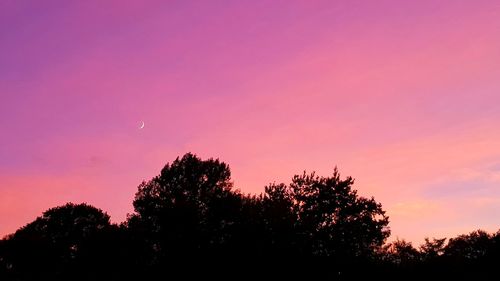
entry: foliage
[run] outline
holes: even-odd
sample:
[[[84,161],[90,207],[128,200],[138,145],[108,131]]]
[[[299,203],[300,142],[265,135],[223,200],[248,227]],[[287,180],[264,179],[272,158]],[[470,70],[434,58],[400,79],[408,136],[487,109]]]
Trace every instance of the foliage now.
[[[225,260],[225,268],[239,268],[234,261],[244,260],[263,261],[268,277],[282,278],[302,276],[306,278],[350,279],[355,280],[367,276],[399,279],[424,278],[460,279],[467,278],[478,280],[495,273],[500,257],[500,233],[490,234],[480,230],[453,238],[429,239],[417,248],[405,240],[397,240],[383,245],[390,234],[388,217],[380,204],[373,198],[362,197],[353,189],[354,181],[351,177],[341,178],[336,167],[328,178],[305,172],[292,178],[291,183],[272,183],[265,187],[263,193],[255,195],[243,194],[233,187],[229,166],[217,159],[203,160],[193,154],[189,153],[165,165],[158,176],[140,184],[133,201],[134,211],[121,225],[112,224],[108,215],[101,210],[86,204],[68,204],[47,210],[38,218],[0,241],[0,280],[119,280],[154,279],[167,276],[180,269],[179,264],[194,266]],[[215,275],[219,276],[218,265],[211,268]],[[254,268],[255,277],[260,278],[259,271]],[[277,275],[270,275],[271,268]]]

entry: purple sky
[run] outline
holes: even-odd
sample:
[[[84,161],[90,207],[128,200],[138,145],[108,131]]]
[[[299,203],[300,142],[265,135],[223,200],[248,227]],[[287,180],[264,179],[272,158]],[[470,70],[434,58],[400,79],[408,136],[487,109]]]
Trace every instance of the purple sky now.
[[[364,196],[373,196],[382,203],[390,216],[393,235],[420,243],[425,236],[448,237],[480,228],[495,232],[500,226],[500,3],[496,1],[141,1],[13,1],[0,1],[0,170],[0,236],[9,233],[32,220],[47,208],[70,201],[87,202],[105,210],[119,223],[132,211],[132,200],[138,184],[156,175],[164,164],[189,151],[204,157],[218,157],[231,166],[236,187],[245,192],[260,192],[271,181],[289,182],[293,175],[307,169],[328,176],[338,164],[341,174],[356,177],[355,187]],[[138,129],[143,120],[146,127]]]

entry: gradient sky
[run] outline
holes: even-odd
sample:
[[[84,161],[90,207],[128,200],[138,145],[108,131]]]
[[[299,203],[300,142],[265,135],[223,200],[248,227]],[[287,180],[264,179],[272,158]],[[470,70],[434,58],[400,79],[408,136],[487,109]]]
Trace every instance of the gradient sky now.
[[[500,1],[490,1],[289,1],[38,1],[0,0],[0,210],[0,236],[13,232],[49,208],[69,201],[90,203],[108,212],[117,223],[132,211],[132,199],[139,183],[158,174],[164,164],[190,151],[204,158],[216,156],[230,165],[236,187],[245,192],[260,193],[268,182],[289,182],[294,174],[307,170],[328,176],[337,164],[342,175],[353,175],[360,194],[375,197],[388,213],[393,236],[420,243],[424,237],[450,237],[480,228],[493,232],[500,228]],[[144,119],[145,129],[138,129]]]

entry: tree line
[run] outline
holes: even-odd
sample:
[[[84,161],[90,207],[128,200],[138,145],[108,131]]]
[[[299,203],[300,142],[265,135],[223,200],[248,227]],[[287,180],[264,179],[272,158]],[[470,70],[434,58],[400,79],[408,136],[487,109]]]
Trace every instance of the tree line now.
[[[111,223],[109,215],[92,205],[70,203],[47,210],[38,218],[0,240],[0,280],[126,280],[175,279],[173,275],[192,276],[196,274],[219,276],[243,276],[288,278],[293,277],[327,277],[331,280],[357,280],[361,277],[416,280],[432,277],[479,280],[488,278],[500,272],[496,268],[500,258],[500,232],[492,234],[479,230],[450,239],[427,239],[418,248],[403,240],[386,243],[390,235],[389,218],[376,199],[360,196],[352,187],[355,181],[350,177],[342,178],[336,167],[330,176],[325,177],[306,172],[294,176],[290,184],[270,183],[261,194],[245,194],[233,187],[229,166],[217,159],[203,160],[190,152],[165,165],[158,176],[141,183],[133,201],[134,211],[125,222],[118,224]]]

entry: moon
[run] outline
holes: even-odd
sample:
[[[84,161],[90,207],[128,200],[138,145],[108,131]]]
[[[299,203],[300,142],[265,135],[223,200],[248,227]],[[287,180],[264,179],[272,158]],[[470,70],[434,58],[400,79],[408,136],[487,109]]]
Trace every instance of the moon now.
[[[145,122],[143,121],[141,121],[141,125],[140,125],[139,129],[143,129],[145,126]]]

